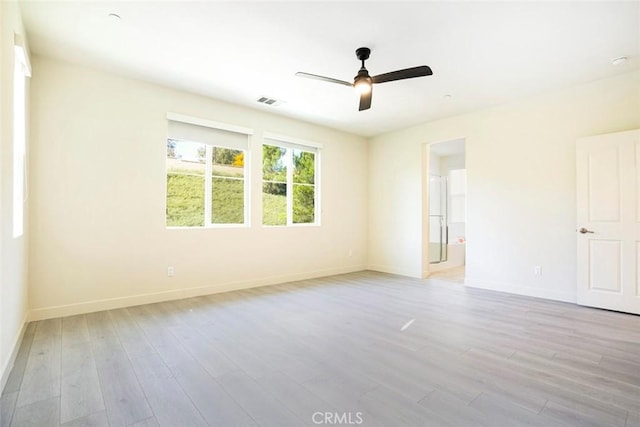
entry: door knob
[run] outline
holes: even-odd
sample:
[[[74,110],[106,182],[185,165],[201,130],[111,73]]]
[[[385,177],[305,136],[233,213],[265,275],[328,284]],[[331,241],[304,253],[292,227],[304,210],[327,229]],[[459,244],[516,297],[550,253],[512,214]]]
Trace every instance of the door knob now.
[[[594,233],[594,231],[591,231],[583,227],[579,229],[579,232],[582,234],[590,233]]]

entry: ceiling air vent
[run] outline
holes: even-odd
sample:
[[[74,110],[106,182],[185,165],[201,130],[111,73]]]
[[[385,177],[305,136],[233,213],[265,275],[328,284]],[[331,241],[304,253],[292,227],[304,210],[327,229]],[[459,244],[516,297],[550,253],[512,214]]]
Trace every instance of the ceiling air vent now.
[[[280,105],[284,102],[270,97],[263,96],[257,99],[258,104],[259,103],[271,106],[278,106]]]

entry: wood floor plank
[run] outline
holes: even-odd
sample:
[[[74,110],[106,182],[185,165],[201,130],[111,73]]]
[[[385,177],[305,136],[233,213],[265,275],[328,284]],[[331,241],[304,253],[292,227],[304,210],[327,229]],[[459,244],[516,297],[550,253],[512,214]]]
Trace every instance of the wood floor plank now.
[[[125,351],[121,346],[109,316],[106,312],[98,312],[86,316],[91,342],[92,352],[95,360],[100,382],[102,394],[106,411],[110,424],[115,425],[129,425],[153,416],[153,414],[135,374]]]
[[[620,408],[603,402],[596,402],[590,399],[586,401],[582,401],[578,399],[568,399],[557,395],[555,396],[550,396],[551,408],[555,408],[555,405],[559,405],[571,411],[585,414],[589,414],[589,417],[601,420],[604,425],[624,426],[629,411]]]
[[[58,397],[38,401],[21,407],[16,408],[11,426],[14,427],[55,427],[59,426],[59,418],[60,398]]]
[[[215,378],[225,373],[235,371],[241,369],[236,364],[214,345],[193,329],[183,325],[169,327],[168,329],[177,339],[185,350],[204,368],[207,373]]]
[[[300,420],[306,425],[313,425],[313,415],[317,412],[337,412],[337,408],[323,400],[295,381],[284,374],[279,372],[272,372],[256,380],[260,385],[273,396],[286,405],[289,410],[297,415]]]
[[[61,333],[62,339],[62,347],[69,346],[80,343],[89,343],[90,338],[85,315],[76,315],[62,318],[62,329]]]
[[[364,425],[397,426],[407,426],[405,427],[436,425],[443,426],[454,426],[444,417],[440,416],[427,408],[396,393],[382,387],[379,387],[365,394],[359,399],[357,407],[342,412],[351,415],[352,420],[357,420],[358,411],[362,413],[361,417]]]
[[[640,427],[640,413],[634,412],[629,412],[628,415],[626,422],[626,427]]]
[[[60,338],[62,334],[62,318],[54,318],[35,322],[34,341],[45,339]]]
[[[635,385],[608,379],[601,375],[594,375],[584,371],[555,366],[551,361],[522,353],[517,353],[510,359],[522,366],[544,372],[548,377],[548,381],[568,388],[578,389],[584,394],[595,398],[604,402],[609,402],[622,408],[627,408],[636,411],[640,411],[640,385]]]
[[[160,425],[174,426],[181,425],[194,427],[207,425],[202,416],[174,378],[172,373],[157,354],[132,359],[133,367],[155,416]]]
[[[269,372],[273,372],[273,367],[268,364],[265,360],[261,358],[260,354],[242,345],[242,341],[233,340],[217,341],[217,347],[229,360],[233,360],[234,364],[246,373],[253,378],[258,378]]]
[[[222,387],[213,377],[198,364],[186,364],[171,368],[176,380],[191,400],[208,424],[214,426],[218,425],[223,426],[257,426],[255,422],[250,416]]]
[[[130,427],[160,427],[160,425],[156,419],[155,417],[151,417],[144,420],[138,422],[129,426]]]
[[[90,342],[74,341],[73,344],[68,344],[62,347],[61,368],[61,397],[60,422],[65,423],[101,411],[105,409],[97,368],[93,355]]]
[[[528,410],[519,405],[515,404],[507,399],[487,393],[483,393],[471,402],[470,406],[477,409],[482,412],[490,425],[498,426],[507,425],[529,426],[552,427],[556,425],[560,425],[560,423],[554,422],[540,418],[537,413]]]
[[[616,384],[620,387],[628,388],[632,391],[629,393],[638,392],[638,384],[640,384],[640,365],[637,366],[638,370],[634,372],[621,372],[621,370],[602,362],[602,359],[596,363],[592,362],[588,362],[578,358],[568,357],[563,354],[556,354],[549,362],[563,369],[580,372],[590,376],[599,377],[605,381]]]
[[[144,306],[139,306],[126,309],[144,333],[146,339],[169,367],[177,366],[186,363],[197,363],[191,354],[185,350],[176,337],[168,330],[168,326],[156,309],[148,308]],[[142,356],[145,357],[150,354]]]
[[[640,384],[640,363],[635,363],[628,361],[608,356],[603,356],[599,363],[599,365],[605,369],[617,372],[624,375],[628,378],[633,380],[635,384]]]
[[[304,387],[327,402],[339,408],[346,406],[350,408],[357,407],[358,401],[367,393],[379,387],[376,383],[365,377],[360,376],[347,373],[341,370],[332,369],[327,367],[324,374],[303,383]]]
[[[435,390],[418,403],[423,406],[441,418],[445,419],[447,424],[454,426],[466,426],[493,427],[493,425],[487,418],[482,411],[471,406],[456,396],[444,391],[439,390]]]
[[[355,373],[378,385],[382,385],[389,388],[415,402],[419,401],[426,395],[435,389],[433,383],[425,380],[426,373],[417,375],[413,370],[402,363],[402,359],[398,358],[394,364],[394,369],[389,369],[389,359],[393,357],[393,353],[388,353],[383,356],[379,351],[379,347],[369,346],[362,348],[348,344],[354,342],[352,337],[343,337],[344,346],[336,346],[324,345],[329,351],[322,359],[323,363],[330,364],[336,368],[340,368],[347,372]],[[317,354],[323,351],[317,347],[314,352]]]
[[[156,352],[152,345],[147,339],[143,331],[138,325],[136,321],[126,309],[109,310],[108,312],[121,344],[130,358],[145,356]]]
[[[17,400],[18,392],[14,391],[15,392],[5,393],[0,397],[0,427],[9,427],[13,417],[15,406]]]
[[[25,369],[20,388],[17,402],[17,406],[20,407],[44,400],[60,396],[60,375],[61,343],[59,333],[52,332],[51,336],[44,335],[44,332],[37,336],[37,328],[36,333],[37,341],[35,338],[31,346],[27,363]],[[53,322],[43,321],[51,325]]]
[[[61,424],[61,427],[109,427],[109,423],[108,418],[105,411],[101,411],[96,413],[95,413],[79,418],[73,420],[63,424]]]
[[[97,364],[106,363],[112,358],[126,356],[107,312],[102,311],[85,315],[91,345]]]
[[[211,319],[208,317],[208,313],[212,310],[212,304],[207,298],[203,296],[196,297],[187,299],[171,301],[172,304],[183,311],[183,318],[185,323],[197,328],[204,328],[210,326],[212,323]]]
[[[412,352],[402,348],[377,345],[373,347],[377,359],[389,367],[393,366],[396,370],[411,373],[417,381],[424,385],[426,393],[432,390],[443,390],[455,395],[464,401],[468,403],[482,392],[482,384],[474,378],[468,376],[456,366],[442,366],[440,357],[436,358],[436,353],[432,351]],[[451,354],[446,359],[451,360]]]
[[[298,427],[305,422],[289,411],[283,403],[275,398],[266,391],[253,379],[243,372],[231,372],[221,376],[218,380],[222,386],[247,413],[262,427]]]
[[[570,426],[577,425],[587,427],[596,427],[605,426],[624,427],[626,423],[626,417],[613,417],[608,414],[590,407],[586,405],[582,405],[570,407],[550,400],[540,414],[542,418],[549,420],[550,424],[554,422],[560,422]]]
[[[621,359],[631,363],[640,364],[640,352],[630,352],[618,347],[616,343],[611,343],[601,339],[587,338],[578,334],[564,334],[550,335],[540,332],[535,333],[529,333],[530,337],[539,341],[547,340],[568,347],[572,347],[574,351],[583,351],[604,357],[611,357]]]
[[[512,389],[514,393],[497,393],[507,396],[529,410],[536,412],[540,412],[548,400],[553,399],[571,407],[575,405],[586,405],[606,412],[616,417],[622,417],[626,413],[625,409],[619,407],[582,392],[581,386],[570,383],[559,383],[554,377],[547,374],[543,371],[528,369],[508,359],[499,357],[492,353],[478,351],[474,349],[462,355],[470,364],[482,360],[480,377],[489,382],[497,382],[506,384],[505,392]],[[538,406],[541,401],[543,406]]]
[[[9,393],[19,391],[26,367],[35,332],[35,328],[36,322],[32,322],[28,324],[17,354],[13,367],[9,375],[4,389],[1,393]]]

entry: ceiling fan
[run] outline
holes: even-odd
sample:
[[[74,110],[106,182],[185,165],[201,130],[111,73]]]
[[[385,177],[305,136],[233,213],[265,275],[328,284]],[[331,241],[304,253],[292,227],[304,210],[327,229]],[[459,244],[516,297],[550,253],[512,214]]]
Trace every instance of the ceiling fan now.
[[[297,72],[296,76],[309,78],[354,87],[360,94],[359,112],[371,108],[372,92],[372,84],[374,84],[432,75],[432,69],[428,66],[420,66],[389,72],[371,77],[368,71],[365,67],[365,62],[370,56],[371,50],[366,47],[361,47],[356,50],[356,56],[363,64],[354,79],[353,83],[328,77],[302,72]]]

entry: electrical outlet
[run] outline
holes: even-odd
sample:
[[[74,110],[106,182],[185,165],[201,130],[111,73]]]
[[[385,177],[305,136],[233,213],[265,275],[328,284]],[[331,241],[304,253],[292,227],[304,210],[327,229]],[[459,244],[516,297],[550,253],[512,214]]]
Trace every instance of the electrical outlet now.
[[[167,269],[167,273],[168,277],[173,277],[175,274],[175,270],[173,266],[169,266]]]
[[[353,250],[351,249],[349,249],[348,253],[348,257],[352,257],[353,255]]]
[[[542,276],[542,270],[541,266],[535,266],[534,269],[534,275],[538,276]]]

